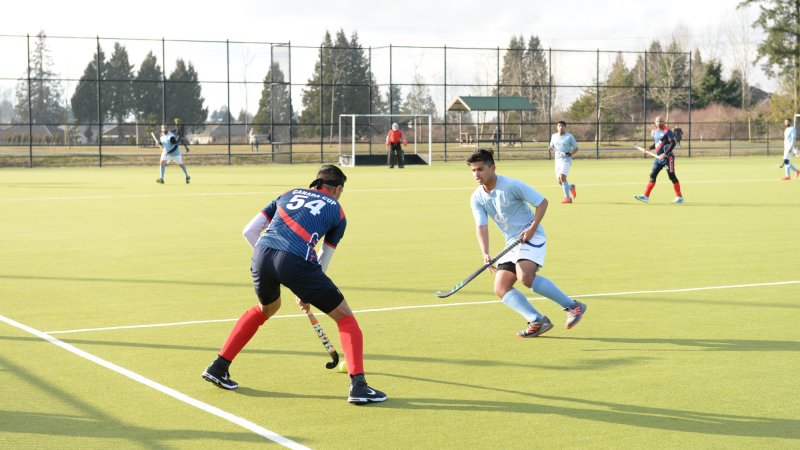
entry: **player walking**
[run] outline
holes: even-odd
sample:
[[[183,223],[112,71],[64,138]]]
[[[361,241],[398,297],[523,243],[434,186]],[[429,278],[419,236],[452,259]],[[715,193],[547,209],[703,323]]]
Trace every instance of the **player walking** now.
[[[791,169],[795,171],[795,178],[800,177],[800,170],[791,164],[790,160],[793,151],[796,151],[796,130],[794,126],[792,126],[791,120],[787,118],[784,121],[785,126],[784,137],[784,158],[781,167],[783,167],[785,171],[785,175],[781,180],[790,180]]]
[[[164,184],[165,167],[168,162],[172,161],[179,165],[185,175],[185,180],[186,184],[189,184],[191,178],[188,173],[187,169],[183,162],[180,147],[180,138],[168,128],[167,124],[162,124],[162,132],[160,138],[160,143],[163,148],[160,161],[160,175],[156,182],[162,184]]]
[[[363,338],[361,330],[346,300],[331,279],[324,273],[346,228],[345,214],[338,200],[343,192],[346,176],[337,166],[323,165],[308,189],[300,188],[289,190],[271,202],[247,224],[243,231],[246,240],[254,247],[251,268],[256,294],[260,304],[246,311],[238,320],[216,358],[202,374],[204,379],[224,389],[236,389],[238,384],[230,379],[229,366],[236,356],[255,334],[261,325],[278,311],[281,305],[280,285],[286,286],[297,296],[297,305],[306,312],[312,304],[336,321],[351,380],[348,401],[352,403],[381,402],[387,399],[384,393],[368,386],[365,380],[363,362]],[[319,256],[315,251],[316,243],[325,237]]]
[[[555,153],[555,168],[557,181],[561,186],[565,195],[561,202],[563,204],[571,204],[576,196],[576,189],[574,184],[571,186],[567,179],[572,163],[572,157],[579,151],[577,143],[573,135],[565,130],[567,125],[565,121],[559,121],[557,124],[557,132],[552,135],[550,140],[549,149]]]
[[[676,197],[672,202],[678,204],[685,202],[681,192],[680,183],[675,173],[675,155],[672,151],[676,145],[676,140],[672,131],[665,124],[662,116],[657,116],[655,120],[656,129],[652,130],[652,135],[654,142],[649,148],[656,151],[658,158],[654,160],[648,184],[643,195],[634,195],[634,198],[644,203],[648,203],[650,194],[655,185],[657,177],[661,170],[666,167],[668,175],[673,184],[673,187]]]
[[[402,147],[404,143],[403,138],[403,134],[397,123],[393,123],[391,129],[387,134],[386,142],[386,146],[389,147],[389,167],[393,168],[395,164],[395,159],[400,169],[404,167],[404,153]]]
[[[527,328],[516,333],[521,338],[536,337],[550,330],[553,326],[550,320],[535,309],[523,293],[512,286],[518,280],[534,292],[559,304],[567,313],[566,328],[573,328],[581,319],[586,309],[586,305],[570,298],[548,279],[536,273],[543,266],[546,252],[546,238],[544,230],[540,224],[547,210],[548,202],[542,195],[529,186],[517,180],[497,175],[492,150],[478,149],[466,160],[479,186],[471,196],[471,208],[477,227],[477,239],[485,262],[490,261],[489,247],[488,216],[496,223],[508,244],[516,240],[522,240],[521,244],[498,260],[495,271],[494,292],[508,306],[526,318],[528,322]],[[535,208],[535,213],[530,210],[529,204]]]

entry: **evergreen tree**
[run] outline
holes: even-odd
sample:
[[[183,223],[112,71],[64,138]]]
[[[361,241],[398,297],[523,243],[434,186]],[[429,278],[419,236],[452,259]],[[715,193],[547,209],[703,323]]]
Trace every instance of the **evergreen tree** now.
[[[198,81],[198,75],[191,63],[186,64],[180,57],[176,62],[176,67],[169,77],[166,86],[166,115],[168,123],[173,123],[175,118],[179,118],[184,125],[190,130],[198,129],[203,127],[208,116],[208,110],[204,105],[201,86]]]
[[[71,99],[71,105],[74,116],[78,123],[83,124],[96,124],[98,120],[97,100],[98,91],[97,84],[98,77],[101,81],[101,87],[106,87],[103,81],[108,78],[107,71],[108,66],[105,59],[105,55],[101,48],[99,48],[87,65],[78,83]],[[105,120],[109,110],[109,101],[107,96],[101,91],[101,110],[100,119]],[[98,74],[98,60],[99,62],[99,77]]]
[[[659,43],[655,42],[651,45],[648,56],[648,76],[649,97],[655,101],[659,107],[664,109],[665,120],[669,123],[669,114],[672,108],[686,106],[689,97],[688,60],[686,55],[676,40],[673,39],[665,51],[661,52]]]
[[[544,50],[541,45],[540,39],[536,36],[531,36],[529,39],[523,62],[523,66],[527,73],[525,80],[529,85],[527,99],[535,106],[535,114],[534,118],[543,119],[547,117],[548,110],[550,106],[548,103],[550,96],[549,87],[550,83],[549,72],[549,65]],[[556,95],[554,86],[552,96]]]
[[[37,36],[34,50],[30,57],[31,62],[30,73],[30,91],[28,83],[28,72],[26,72],[18,84],[16,90],[17,101],[15,107],[15,112],[20,120],[27,123],[29,116],[29,94],[30,96],[30,115],[32,123],[43,124],[61,124],[65,122],[65,109],[63,103],[63,89],[56,73],[52,69],[53,64],[46,45],[46,34],[42,30]]]
[[[253,119],[254,128],[258,134],[263,134],[272,136],[279,140],[289,136],[282,136],[288,130],[284,129],[291,124],[291,109],[289,85],[279,64],[273,62],[264,79],[262,92],[257,112]],[[276,127],[281,126],[280,130],[273,128],[273,122]]]
[[[758,45],[756,62],[763,59],[762,67],[767,75],[771,76],[780,75],[788,80],[793,92],[794,111],[798,109],[798,97],[800,93],[800,0],[744,0],[739,4],[739,8],[758,4],[760,13],[753,26],[761,29],[765,35],[764,40]]]
[[[702,108],[712,103],[731,105],[735,105],[738,99],[737,95],[739,86],[736,82],[725,82],[722,78],[722,67],[720,61],[711,59],[705,66],[705,70],[697,88],[697,96],[693,103],[695,107]]]
[[[141,119],[149,117],[156,117],[158,122],[163,115],[162,106],[163,91],[162,90],[162,71],[152,50],[146,55],[139,68],[133,84],[133,96],[136,115]]]
[[[132,83],[134,78],[133,71],[133,65],[129,63],[128,53],[124,46],[114,43],[114,51],[109,59],[107,73],[108,78],[107,82],[103,84],[104,94],[107,98],[109,102],[109,112],[111,117],[115,120],[118,125],[122,125],[127,117],[134,111],[134,106],[133,88]]]
[[[331,55],[333,44],[330,33],[327,30],[320,46],[319,58],[315,64],[314,72],[307,83],[307,87],[303,90],[301,102],[303,106],[303,110],[300,119],[300,123],[304,125],[301,130],[301,134],[311,137],[320,135],[324,112],[329,110],[330,106],[330,97],[326,94],[331,83],[332,75],[332,71],[330,67]],[[328,129],[322,128],[323,135]]]
[[[430,114],[435,121],[438,118],[436,105],[430,94],[429,88],[420,74],[415,74],[413,84],[403,103],[401,110],[402,114]]]

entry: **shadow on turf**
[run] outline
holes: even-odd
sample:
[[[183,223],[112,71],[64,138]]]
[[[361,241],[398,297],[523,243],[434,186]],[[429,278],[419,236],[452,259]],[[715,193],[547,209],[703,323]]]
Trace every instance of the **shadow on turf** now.
[[[429,385],[446,385],[527,397],[528,401],[499,401],[482,399],[477,396],[473,399],[446,399],[434,398],[390,397],[388,401],[371,406],[385,408],[465,411],[473,412],[477,411],[545,415],[551,415],[646,428],[714,435],[779,438],[786,439],[800,439],[800,420],[741,415],[720,414],[696,411],[652,407],[516,391],[507,389],[388,373],[371,373],[375,375],[401,379],[420,384],[418,392],[436,392]],[[565,403],[576,406],[561,406]],[[548,405],[549,401],[557,404]]]
[[[688,347],[697,351],[721,351],[744,352],[752,351],[759,352],[776,351],[781,352],[800,351],[800,345],[795,341],[757,340],[733,339],[711,339],[661,338],[622,338],[588,337],[552,336],[547,336],[548,339],[611,343],[628,344],[647,344],[646,351],[653,352],[686,351],[686,348],[676,349],[669,348],[659,349],[655,348],[650,345],[662,345]],[[615,351],[619,349],[607,347],[598,350],[585,349],[582,351]],[[625,350],[635,350],[635,348],[625,347]]]
[[[217,432],[195,428],[191,429],[149,428],[127,423],[119,417],[124,417],[124,411],[108,414],[91,402],[106,405],[108,401],[107,394],[101,389],[93,389],[94,396],[81,397],[66,391],[4,358],[0,357],[0,371],[5,372],[7,377],[17,377],[17,381],[13,383],[19,392],[21,386],[31,386],[71,413],[62,414],[46,412],[0,410],[0,433],[5,437],[2,441],[11,446],[14,441],[13,436],[20,435],[19,444],[23,447],[30,443],[33,438],[25,435],[79,438],[87,439],[86,444],[92,439],[108,439],[110,444],[115,443],[124,447],[131,446],[146,448],[167,448],[181,441],[191,441],[199,439],[212,439],[221,442],[263,443],[265,439],[248,431],[234,432]],[[153,409],[148,412],[148,416],[158,421],[158,416],[164,416],[162,423],[169,423],[175,412],[171,410],[163,410]],[[70,440],[74,444],[78,441]]]

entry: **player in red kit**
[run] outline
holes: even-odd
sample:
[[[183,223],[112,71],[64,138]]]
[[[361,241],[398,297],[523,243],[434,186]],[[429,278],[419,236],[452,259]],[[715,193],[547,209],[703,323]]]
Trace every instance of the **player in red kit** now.
[[[644,203],[648,203],[650,194],[655,185],[657,177],[661,170],[666,167],[668,176],[673,183],[673,187],[676,197],[673,201],[673,203],[679,204],[684,202],[679,181],[675,173],[675,157],[673,150],[676,145],[676,140],[674,134],[665,124],[662,116],[658,116],[655,120],[656,128],[652,132],[654,142],[649,148],[656,151],[657,158],[654,160],[649,181],[643,194],[634,196],[635,199]]]
[[[386,146],[389,147],[389,167],[393,168],[396,162],[399,168],[404,168],[404,153],[402,147],[405,143],[403,139],[403,134],[397,123],[393,123],[390,131],[388,132],[386,140]]]
[[[383,402],[387,395],[368,386],[364,377],[362,332],[346,300],[331,279],[324,273],[345,230],[347,223],[344,212],[338,201],[343,191],[346,177],[339,167],[324,164],[309,187],[289,190],[271,202],[249,222],[242,233],[254,249],[251,264],[251,271],[259,304],[246,311],[238,320],[218,355],[202,374],[204,379],[224,389],[233,390],[239,385],[230,378],[229,365],[264,323],[278,311],[281,305],[281,284],[297,295],[298,306],[306,312],[311,304],[329,315],[337,324],[351,380],[348,401],[354,403]],[[318,256],[315,248],[321,238],[323,242]]]

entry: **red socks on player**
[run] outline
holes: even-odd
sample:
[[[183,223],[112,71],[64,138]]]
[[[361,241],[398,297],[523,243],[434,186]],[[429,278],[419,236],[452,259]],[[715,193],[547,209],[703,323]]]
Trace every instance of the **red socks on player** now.
[[[248,310],[239,318],[219,354],[222,357],[228,361],[232,361],[241,350],[255,334],[259,328],[267,319],[259,306],[254,306]]]
[[[644,194],[645,197],[649,197],[651,192],[653,189],[655,185],[655,182],[654,182],[650,181],[652,182],[648,182]]]
[[[673,183],[673,186],[676,197],[682,197],[680,185],[679,181],[675,183]]]
[[[363,335],[355,318],[353,315],[344,317],[337,322],[342,349],[345,355],[349,375],[364,374],[363,359]]]

